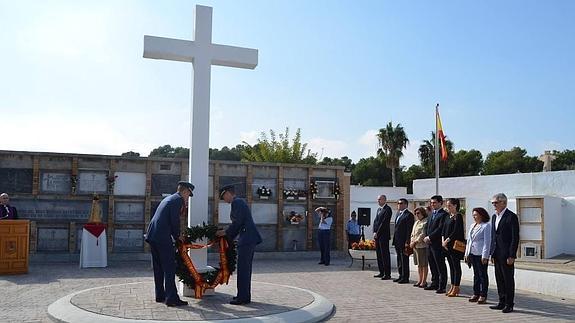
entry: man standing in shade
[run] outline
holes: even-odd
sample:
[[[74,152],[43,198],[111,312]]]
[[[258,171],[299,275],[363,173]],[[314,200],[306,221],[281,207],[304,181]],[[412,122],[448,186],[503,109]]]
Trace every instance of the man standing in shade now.
[[[379,195],[377,200],[379,205],[373,225],[374,238],[376,246],[376,252],[379,274],[373,276],[383,280],[387,280],[391,279],[391,264],[389,248],[390,232],[390,222],[392,211],[390,207],[386,204],[387,200],[386,195]]]
[[[178,183],[177,192],[167,197],[162,200],[149,224],[145,238],[145,241],[149,243],[152,255],[154,273],[155,289],[155,296],[156,302],[164,302],[168,307],[188,305],[188,302],[183,301],[179,298],[175,283],[175,278],[176,264],[174,242],[180,238],[180,214],[187,203],[190,196],[193,196],[194,184],[182,181]]]
[[[408,205],[408,201],[404,198],[398,200],[398,211],[395,222],[393,240],[393,244],[395,247],[397,259],[397,264],[399,277],[393,281],[402,284],[409,283],[409,257],[404,252],[405,246],[410,244],[411,233],[414,223],[414,215],[407,209]]]
[[[246,202],[242,199],[236,196],[233,185],[228,185],[220,188],[220,198],[227,203],[231,203],[231,209],[230,213],[231,225],[225,230],[217,230],[216,236],[226,236],[230,243],[238,235],[238,239],[237,288],[237,296],[230,301],[230,304],[237,305],[249,304],[251,301],[251,287],[252,265],[254,253],[256,245],[263,241],[256,227],[250,210]]]
[[[330,210],[324,207],[319,207],[314,210],[320,217],[320,221],[318,227],[318,242],[320,250],[320,260],[319,264],[322,264],[326,266],[330,266],[330,259],[331,227],[333,219],[330,215]]]
[[[513,312],[514,302],[515,285],[514,278],[514,264],[519,242],[519,223],[517,215],[507,208],[507,196],[501,192],[492,197],[492,203],[495,209],[495,213],[492,218],[491,258],[495,268],[495,273],[499,300],[498,304],[490,307],[491,309],[500,310],[505,313]]]
[[[430,201],[430,205],[432,209],[432,214],[427,223],[426,229],[427,235],[424,239],[424,242],[428,244],[430,252],[428,258],[432,276],[432,281],[430,286],[423,288],[426,290],[436,290],[436,293],[441,294],[446,292],[447,278],[447,268],[445,262],[445,255],[442,246],[441,238],[444,221],[448,217],[448,213],[443,208],[443,200],[441,195],[436,195],[431,197]]]
[[[4,193],[0,194],[0,219],[5,219],[12,220],[17,219],[17,212],[16,208],[10,205],[9,204],[9,196],[7,193]]]

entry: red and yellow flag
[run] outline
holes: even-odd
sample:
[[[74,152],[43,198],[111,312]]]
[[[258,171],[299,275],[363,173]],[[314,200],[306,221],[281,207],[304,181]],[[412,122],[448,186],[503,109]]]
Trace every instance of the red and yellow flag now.
[[[438,109],[436,109],[436,121],[437,135],[438,135],[441,152],[441,159],[445,162],[448,158],[448,154],[446,144],[446,138],[443,130],[441,121]]]

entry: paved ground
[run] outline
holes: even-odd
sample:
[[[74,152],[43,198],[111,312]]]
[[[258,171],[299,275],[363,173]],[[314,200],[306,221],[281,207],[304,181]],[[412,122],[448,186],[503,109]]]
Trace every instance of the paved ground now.
[[[322,266],[311,260],[257,260],[254,265],[254,281],[291,285],[310,290],[325,296],[335,304],[336,311],[329,322],[398,322],[435,321],[439,322],[462,321],[501,321],[548,322],[575,321],[575,300],[566,300],[518,291],[516,298],[516,311],[508,315],[488,309],[488,305],[478,305],[467,302],[470,290],[470,282],[462,282],[464,296],[453,299],[407,285],[402,285],[373,278],[374,271],[369,270],[361,271],[360,264],[355,263],[354,268],[348,268],[349,261],[340,258],[328,267]],[[73,292],[93,287],[134,282],[151,282],[152,276],[149,262],[132,262],[128,263],[112,263],[108,269],[79,269],[77,264],[32,265],[28,275],[12,276],[0,276],[0,322],[51,322],[47,314],[48,305],[60,298]],[[495,285],[492,281],[489,298],[492,303],[496,298]]]

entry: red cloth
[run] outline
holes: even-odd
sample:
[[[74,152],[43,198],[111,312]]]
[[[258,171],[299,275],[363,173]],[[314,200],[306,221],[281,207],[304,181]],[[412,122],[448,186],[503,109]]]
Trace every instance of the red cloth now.
[[[101,234],[106,228],[107,227],[106,224],[100,223],[87,223],[89,224],[85,224],[83,228],[85,229],[93,235],[98,238]]]

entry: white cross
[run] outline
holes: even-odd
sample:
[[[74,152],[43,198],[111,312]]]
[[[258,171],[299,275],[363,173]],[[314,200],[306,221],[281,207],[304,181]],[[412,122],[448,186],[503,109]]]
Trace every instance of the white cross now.
[[[243,48],[216,44],[212,44],[212,7],[196,5],[195,12],[194,41],[144,36],[144,57],[149,58],[188,62],[193,63],[193,96],[191,120],[191,142],[189,170],[190,180],[195,186],[194,195],[188,215],[188,222],[190,226],[208,222],[208,178],[209,156],[209,120],[211,65],[254,69],[258,62],[258,49]]]

